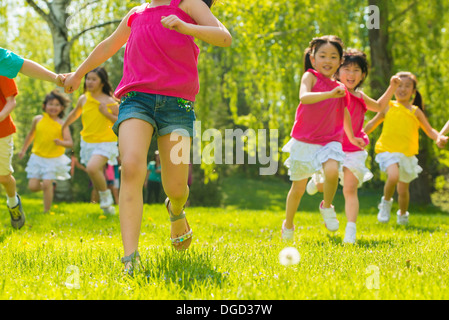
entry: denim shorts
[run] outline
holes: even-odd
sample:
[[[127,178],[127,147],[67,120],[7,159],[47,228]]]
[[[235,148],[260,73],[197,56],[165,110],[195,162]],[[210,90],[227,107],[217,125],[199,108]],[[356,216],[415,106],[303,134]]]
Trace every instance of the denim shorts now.
[[[112,129],[117,135],[120,124],[124,121],[130,119],[141,119],[151,124],[154,129],[154,134],[161,136],[169,134],[175,131],[180,135],[192,137],[194,122],[196,118],[194,110],[194,102],[181,99],[176,97],[138,92],[129,92],[121,98],[118,118]]]

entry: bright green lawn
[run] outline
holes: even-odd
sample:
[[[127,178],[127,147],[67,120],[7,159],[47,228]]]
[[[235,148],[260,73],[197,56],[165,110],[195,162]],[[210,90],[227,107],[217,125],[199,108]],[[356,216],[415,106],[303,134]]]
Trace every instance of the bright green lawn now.
[[[194,239],[191,249],[182,254],[170,249],[168,216],[163,205],[146,205],[143,219],[140,252],[146,272],[139,273],[135,278],[123,277],[121,264],[122,248],[118,216],[101,219],[101,210],[94,204],[56,204],[51,215],[41,214],[41,198],[24,195],[23,200],[27,215],[26,227],[18,231],[11,230],[8,213],[3,209],[0,220],[0,299],[256,299],[449,299],[449,215],[445,213],[426,213],[421,208],[418,214],[411,209],[410,226],[397,226],[394,218],[386,225],[378,223],[376,217],[377,194],[362,194],[361,214],[358,223],[358,242],[355,246],[341,245],[346,221],[341,212],[343,202],[339,194],[335,202],[340,222],[340,230],[334,234],[327,232],[316,209],[320,196],[305,196],[301,209],[295,219],[297,241],[289,245],[298,249],[302,259],[297,266],[283,267],[278,260],[279,251],[288,246],[280,240],[280,228],[284,215],[284,203],[289,184],[271,181],[265,183],[235,179],[225,183],[223,191],[226,195],[227,208],[208,208],[190,207],[187,211],[190,224],[194,230]],[[379,284],[378,290],[366,285]],[[0,200],[0,209],[5,207],[5,202]],[[69,287],[79,282],[79,289]],[[245,182],[247,188],[238,187]],[[240,208],[252,207],[258,210]]]

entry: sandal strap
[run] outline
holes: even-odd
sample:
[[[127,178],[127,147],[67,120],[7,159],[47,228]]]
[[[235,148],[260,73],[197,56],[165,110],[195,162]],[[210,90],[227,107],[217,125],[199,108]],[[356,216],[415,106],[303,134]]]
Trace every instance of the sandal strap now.
[[[192,238],[193,232],[191,228],[188,232],[181,236],[176,238],[171,238],[171,240],[172,244],[176,244],[181,243],[184,241],[188,240],[188,239]]]
[[[165,205],[170,217],[170,221],[173,222],[177,221],[178,220],[183,219],[187,216],[186,215],[184,211],[184,210],[179,215],[175,215],[171,210],[169,206],[170,205],[170,201],[168,197],[167,197],[165,201]],[[182,208],[184,209],[184,207]]]
[[[131,255],[123,257],[122,259],[121,257],[121,262],[125,264],[129,262],[135,262],[137,258],[140,258],[140,256],[137,250],[136,251],[131,254]]]

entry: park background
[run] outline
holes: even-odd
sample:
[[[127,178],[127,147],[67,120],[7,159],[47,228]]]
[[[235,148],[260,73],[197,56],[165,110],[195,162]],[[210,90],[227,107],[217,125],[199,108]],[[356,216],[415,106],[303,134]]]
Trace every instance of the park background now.
[[[214,128],[222,132],[226,129],[279,129],[279,168],[275,176],[259,176],[259,165],[245,163],[236,165],[203,164],[194,166],[194,184],[191,189],[191,205],[222,206],[227,203],[223,189],[224,179],[231,177],[244,180],[274,181],[288,185],[288,178],[283,163],[288,155],[280,152],[281,147],[288,141],[299,99],[299,87],[303,69],[303,53],[311,38],[326,34],[335,34],[342,38],[347,48],[357,48],[367,53],[371,68],[363,89],[371,97],[378,98],[388,86],[390,77],[398,71],[408,70],[416,74],[419,82],[418,87],[424,98],[426,114],[432,126],[439,130],[449,118],[449,67],[447,63],[449,56],[449,2],[440,0],[425,2],[419,1],[339,0],[307,1],[271,0],[257,1],[219,0],[211,10],[226,25],[234,38],[231,48],[217,48],[197,40],[201,52],[199,60],[200,90],[196,104],[196,112],[203,129]],[[112,33],[129,9],[142,2],[112,0],[90,1],[57,0],[53,1],[25,0],[16,1],[0,0],[0,15],[0,45],[60,73],[73,72],[98,43]],[[448,191],[449,151],[437,149],[434,143],[421,130],[419,161],[424,171],[411,187],[411,203],[443,205]],[[33,116],[40,113],[44,96],[54,88],[52,84],[19,75],[16,80],[20,91],[13,117],[18,129],[15,139],[15,154],[13,162],[20,192],[27,193],[25,168],[30,152],[20,162],[17,157],[30,126]],[[64,189],[56,194],[56,201],[89,201],[88,176],[77,170],[69,193]],[[384,178],[374,160],[374,145],[381,131],[379,127],[370,137],[368,166],[374,174],[374,178],[364,185],[364,189],[381,191]],[[124,48],[104,64],[114,89],[121,80]],[[79,154],[79,133],[82,124],[79,119],[72,127],[75,155]],[[379,7],[379,28],[372,28],[376,13],[368,10],[370,4]],[[70,96],[73,107],[82,93],[81,89]],[[149,153],[149,160],[157,147],[154,140]],[[374,113],[368,112],[367,119],[373,117]]]

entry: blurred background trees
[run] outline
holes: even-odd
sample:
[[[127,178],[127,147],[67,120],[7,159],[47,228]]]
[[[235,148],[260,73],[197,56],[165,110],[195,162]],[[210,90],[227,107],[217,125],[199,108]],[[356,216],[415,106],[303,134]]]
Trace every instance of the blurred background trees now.
[[[342,38],[347,48],[356,48],[366,52],[370,60],[370,74],[363,90],[373,98],[378,98],[387,87],[391,76],[399,71],[406,70],[416,74],[419,82],[418,89],[423,95],[427,115],[432,126],[439,130],[449,118],[449,97],[445,94],[449,86],[448,60],[449,56],[449,2],[442,0],[434,0],[430,2],[373,0],[324,0],[320,1],[298,0],[256,1],[220,0],[211,10],[225,24],[233,36],[233,45],[229,48],[217,48],[197,40],[201,50],[199,68],[201,89],[196,102],[197,117],[203,129],[214,128],[224,133],[224,129],[278,129],[279,135],[279,169],[276,175],[279,179],[287,180],[286,169],[283,165],[287,155],[280,152],[281,147],[288,141],[299,99],[299,86],[303,70],[303,53],[312,37],[328,34],[335,34]],[[87,0],[74,1],[64,0],[43,1],[37,0],[0,0],[0,30],[4,35],[0,40],[0,45],[58,72],[73,71],[98,43],[112,33],[117,24],[138,1],[101,0],[97,1]],[[425,170],[412,186],[412,201],[429,203],[432,192],[446,188],[449,163],[449,151],[437,149],[434,143],[421,131],[419,162]],[[15,140],[16,150],[20,150],[33,116],[40,113],[44,96],[54,88],[51,84],[18,75],[17,81],[19,88],[18,105],[13,115],[18,129]],[[201,194],[192,194],[193,199],[199,199],[196,204],[215,198],[212,204],[219,204],[220,178],[236,174],[259,179],[268,178],[259,175],[259,165],[249,165],[246,160],[243,165],[194,165],[194,183]],[[383,176],[373,160],[375,143],[381,131],[379,127],[371,136],[369,165],[376,177],[365,186],[369,188],[381,188]],[[118,85],[122,75],[123,49],[105,64],[114,87]],[[26,178],[23,172],[28,157],[20,161],[14,159],[16,174],[22,189],[26,189]],[[369,4],[379,7],[379,29],[368,29],[371,13],[368,9]],[[85,188],[79,186],[89,181],[76,178],[72,185],[76,199],[82,199]],[[82,126],[79,120],[72,130],[75,143],[75,155],[79,154],[79,132]],[[80,90],[71,96],[74,105],[82,92]],[[158,147],[153,143],[150,154]],[[367,119],[373,117],[374,113],[367,113]],[[252,148],[245,145],[247,153]]]

